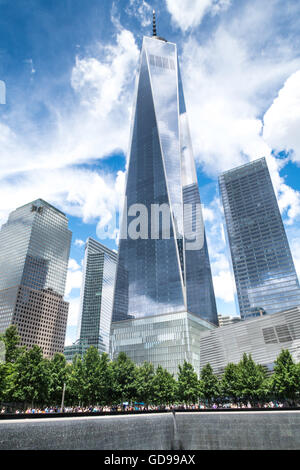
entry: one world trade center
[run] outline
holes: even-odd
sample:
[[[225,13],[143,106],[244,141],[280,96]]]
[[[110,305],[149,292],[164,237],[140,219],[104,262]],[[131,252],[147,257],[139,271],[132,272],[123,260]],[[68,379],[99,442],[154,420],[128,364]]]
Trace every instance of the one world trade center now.
[[[216,305],[197,180],[178,61],[176,45],[157,36],[154,16],[152,37],[144,37],[140,58],[132,120],[126,188],[125,206],[123,211],[113,306],[111,344],[113,357],[122,350],[137,363],[148,361],[156,365],[160,364],[176,374],[178,364],[186,360],[192,363],[198,373],[199,351],[198,344],[201,333],[218,325]]]

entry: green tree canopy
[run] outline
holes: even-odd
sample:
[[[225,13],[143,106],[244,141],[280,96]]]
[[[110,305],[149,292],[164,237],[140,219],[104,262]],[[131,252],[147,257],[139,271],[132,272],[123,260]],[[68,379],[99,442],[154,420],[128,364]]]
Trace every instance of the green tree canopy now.
[[[33,404],[34,403],[39,405],[46,404],[49,398],[49,392],[51,376],[49,361],[43,357],[41,348],[35,345],[27,351],[23,351],[16,361],[15,365],[15,369],[13,373],[13,383],[14,389],[13,398],[17,401],[22,401]]]
[[[158,365],[153,381],[153,400],[154,404],[159,405],[166,405],[171,404],[175,402],[176,394],[176,381],[173,375],[166,370],[159,366]]]
[[[7,389],[7,375],[6,364],[0,362],[0,402],[6,401],[5,400]]]
[[[99,403],[100,376],[99,371],[100,361],[100,357],[99,352],[97,348],[91,345],[87,350],[84,356],[83,361],[84,387],[84,402],[89,405]]]
[[[177,380],[177,394],[179,402],[182,402],[188,404],[197,402],[199,398],[199,383],[197,375],[192,365],[186,361],[184,361],[183,365],[179,365],[179,372]]]
[[[75,355],[71,366],[69,370],[66,391],[66,402],[70,404],[75,405],[82,404],[85,397],[85,381],[83,363],[80,355]]]
[[[200,381],[199,386],[200,396],[205,399],[210,403],[215,399],[219,398],[220,392],[220,384],[218,378],[214,375],[213,370],[210,364],[206,364],[202,369],[200,377]]]
[[[15,362],[24,349],[19,347],[20,339],[17,328],[15,325],[10,325],[6,330],[4,334],[0,336],[0,340],[4,342],[5,346],[5,361],[11,363]]]
[[[266,377],[266,372],[264,368],[260,365],[255,363],[252,358],[250,354],[248,356],[245,352],[241,361],[239,362],[237,372],[238,370],[237,381],[237,393],[241,400],[245,403],[250,402],[252,405],[263,399],[267,396],[268,392],[267,382]]]
[[[68,374],[68,370],[66,359],[64,355],[60,353],[56,353],[49,363],[50,369],[50,378],[51,376],[49,391],[49,402],[54,405],[60,405],[61,403],[63,389],[63,385],[67,382]]]
[[[98,400],[99,404],[104,406],[112,403],[114,390],[113,387],[113,373],[112,364],[107,353],[102,353],[100,356],[98,376]]]
[[[289,351],[283,349],[277,358],[275,362],[274,368],[274,372],[271,379],[271,388],[275,396],[280,399],[286,399],[294,401],[300,392],[300,373],[299,365],[295,364]]]
[[[232,400],[235,402],[239,396],[238,375],[238,364],[229,363],[225,368],[220,384],[222,396],[223,398],[227,398]]]
[[[136,396],[136,400],[141,403],[142,402],[148,406],[153,399],[154,389],[154,382],[153,384],[155,373],[153,364],[145,361],[141,366],[137,368],[135,382]]]
[[[114,394],[113,397],[113,403],[118,404],[125,402],[129,402],[135,399],[136,395],[135,384],[136,371],[136,366],[130,358],[129,359],[124,352],[120,352],[116,360],[112,362],[113,385]]]

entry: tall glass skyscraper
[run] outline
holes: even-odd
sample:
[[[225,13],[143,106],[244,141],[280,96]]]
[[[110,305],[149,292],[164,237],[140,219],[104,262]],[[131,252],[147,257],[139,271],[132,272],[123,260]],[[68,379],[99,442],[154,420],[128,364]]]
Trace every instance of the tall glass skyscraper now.
[[[50,356],[57,352],[63,352],[68,310],[68,303],[63,301],[67,271],[71,238],[72,234],[68,228],[68,220],[65,214],[41,199],[38,199],[17,209],[10,214],[7,223],[2,226],[0,233],[0,332],[4,332],[9,325],[16,324],[21,338],[21,344],[29,346],[36,344],[41,346],[46,356]]]
[[[202,217],[199,192],[177,55],[176,45],[156,36],[154,31],[154,37],[144,37],[141,53],[132,122],[126,192],[126,205],[124,209],[116,278],[113,313],[113,328],[112,343],[121,349],[116,328],[116,322],[131,321],[129,332],[138,324],[141,336],[141,322],[132,323],[132,321],[182,312],[188,312],[212,326],[218,324],[217,313],[205,233]],[[138,212],[141,216],[140,221],[143,228],[138,236],[132,236],[131,230],[132,226],[138,225],[135,218]],[[147,344],[144,349],[149,351],[156,341],[148,333],[143,340]],[[172,339],[172,321],[162,335],[166,338]],[[133,357],[134,346],[129,346],[130,340],[123,338],[127,343],[126,352]],[[155,323],[148,320],[145,323],[145,330]],[[155,326],[158,335],[159,329],[158,322],[156,317]],[[176,326],[176,333],[180,329]],[[138,357],[142,360],[143,354]]]
[[[86,349],[93,344],[100,352],[109,352],[109,340],[112,312],[113,294],[116,268],[117,254],[102,244],[92,238],[88,238],[85,247],[85,252],[81,293],[80,317],[79,326],[79,340],[82,346]]]
[[[197,179],[177,58],[176,45],[156,37],[144,37],[140,60],[139,76],[133,118],[129,164],[127,177],[126,198],[128,213],[123,219],[122,236],[119,246],[119,253],[113,314],[113,321],[123,320],[186,310],[217,325],[217,314],[205,234],[202,217]],[[130,208],[137,204],[144,206],[148,213],[146,235],[134,240],[130,235],[130,225],[134,218],[130,213]],[[170,219],[170,238],[165,238],[163,224],[158,227],[157,231],[153,237],[153,205],[164,206]]]
[[[249,317],[279,312],[300,305],[300,291],[299,284],[288,242],[278,205],[265,158],[262,158],[226,172],[219,177],[219,183],[223,204],[229,243],[241,317],[244,319]]]

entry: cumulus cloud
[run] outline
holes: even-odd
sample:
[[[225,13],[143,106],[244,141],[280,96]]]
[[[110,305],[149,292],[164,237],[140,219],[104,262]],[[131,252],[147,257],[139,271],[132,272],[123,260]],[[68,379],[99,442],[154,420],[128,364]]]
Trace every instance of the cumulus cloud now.
[[[138,55],[139,53],[133,36],[130,31],[123,29],[117,34],[117,44],[113,45],[99,46],[99,54],[103,59],[99,59],[92,57],[76,58],[76,64],[72,72],[71,83],[75,91],[80,93],[81,104],[87,107],[88,112],[95,116],[106,118],[111,111],[117,117],[125,102],[128,97],[128,86],[132,81],[133,72],[136,68]],[[124,108],[128,113],[128,106]],[[121,113],[124,118],[124,111]]]
[[[197,161],[203,165],[205,171],[214,177],[222,171],[270,153],[270,147],[262,135],[263,123],[260,117],[266,109],[266,103],[260,97],[268,88],[280,87],[287,75],[300,65],[291,60],[283,64],[281,60],[275,58],[268,60],[254,59],[245,44],[221,25],[207,44],[201,45],[196,38],[192,37],[185,43],[181,59],[183,80],[193,144]]]
[[[206,13],[210,12],[211,14],[215,15],[226,9],[230,6],[231,0],[166,0],[166,4],[169,12],[175,25],[179,27],[184,32],[191,28],[198,26],[201,22]]]
[[[297,190],[286,184],[284,176],[280,176],[280,173],[283,169],[288,160],[289,159],[280,159],[270,154],[267,159],[268,168],[269,170],[273,185],[277,198],[280,211],[284,217],[286,225],[291,225],[299,218],[300,214],[300,192]]]
[[[82,218],[84,222],[90,222],[98,219],[103,220],[110,219],[112,214],[119,206],[119,201],[123,197],[124,187],[124,173],[120,172],[116,176],[86,169],[67,167],[59,170],[38,170],[19,175],[14,178],[3,180],[0,189],[0,197],[9,202],[6,206],[2,206],[0,212],[0,223],[6,221],[8,214],[11,210],[37,198],[41,197],[68,214]]]
[[[81,288],[82,278],[82,272],[81,268],[77,262],[76,261],[76,260],[71,258],[69,261],[67,276],[66,286],[65,293],[67,301],[70,301],[69,297],[73,289],[79,289]]]
[[[291,153],[291,159],[300,164],[300,70],[298,70],[287,79],[270,107],[264,115],[264,122],[263,137],[270,147],[278,151],[284,150]]]
[[[79,239],[75,239],[74,245],[80,247],[84,246],[85,242],[83,240]]]
[[[274,25],[278,20],[275,5],[267,2],[264,9],[259,2],[250,2],[231,18],[220,20],[214,32],[205,41],[192,33],[186,38],[180,59],[187,109],[196,161],[210,177],[215,178],[222,172],[263,156],[267,158],[268,164],[280,209],[288,224],[292,224],[300,214],[300,193],[289,186],[279,174],[288,159],[277,159],[272,151],[292,150],[290,157],[293,161],[297,161],[299,150],[299,88],[297,84],[299,77],[300,60],[293,49],[293,43],[287,43],[285,38],[279,35],[274,43]]]
[[[128,5],[125,10],[128,15],[137,18],[140,23],[142,27],[146,27],[150,25],[152,22],[152,9],[150,5],[144,0],[130,0]]]
[[[96,218],[109,218],[111,211],[115,209],[123,192],[123,175],[120,171],[116,175],[93,169],[83,168],[78,164],[89,163],[94,159],[98,159],[117,152],[126,153],[128,143],[132,96],[134,81],[134,72],[137,65],[138,51],[132,32],[122,29],[117,32],[115,43],[103,45],[99,44],[93,57],[88,56],[77,57],[70,78],[70,82],[75,94],[75,106],[66,106],[67,112],[61,107],[52,111],[55,118],[55,125],[49,128],[49,135],[44,139],[37,139],[35,127],[31,129],[31,134],[21,135],[5,122],[0,122],[0,198],[7,203],[1,206],[0,215],[0,224],[5,221],[9,212],[26,202],[41,197],[63,210],[68,214],[80,217],[86,222]],[[18,119],[25,119],[20,115]]]
[[[67,327],[77,327],[79,318],[80,304],[80,298],[79,296],[68,300],[69,304],[69,311],[68,318]]]
[[[225,302],[234,302],[234,282],[231,275],[230,271],[226,270],[227,271],[219,271],[218,274],[213,276],[213,282],[215,294],[216,297],[224,301]]]
[[[68,269],[71,271],[75,271],[79,269],[80,269],[80,267],[75,259],[70,258],[69,261],[68,265]]]

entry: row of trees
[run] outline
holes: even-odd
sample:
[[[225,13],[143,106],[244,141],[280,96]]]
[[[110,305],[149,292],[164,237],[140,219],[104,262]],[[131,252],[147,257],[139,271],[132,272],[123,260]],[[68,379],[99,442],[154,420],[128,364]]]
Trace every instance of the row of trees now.
[[[72,364],[67,363],[63,354],[56,354],[51,360],[43,358],[42,351],[37,345],[28,350],[18,346],[19,338],[15,326],[10,326],[2,338],[6,352],[5,362],[0,364],[0,402],[5,403],[17,402],[25,405],[52,406],[60,406],[63,386],[66,383],[65,404],[71,406],[110,405],[131,402],[158,405],[181,403],[189,404],[204,400],[210,404],[216,401],[229,401],[255,404],[273,399],[295,402],[300,396],[300,364],[295,364],[288,350],[283,350],[275,362],[274,371],[271,376],[267,376],[265,369],[254,362],[250,355],[245,354],[239,364],[228,364],[222,376],[217,377],[208,363],[203,369],[199,380],[191,364],[184,362],[179,368],[177,379],[160,365],[155,371],[152,364],[147,362],[137,367],[124,353],[120,353],[116,360],[111,361],[106,353],[100,355],[96,348],[90,346],[83,358],[76,356]]]

